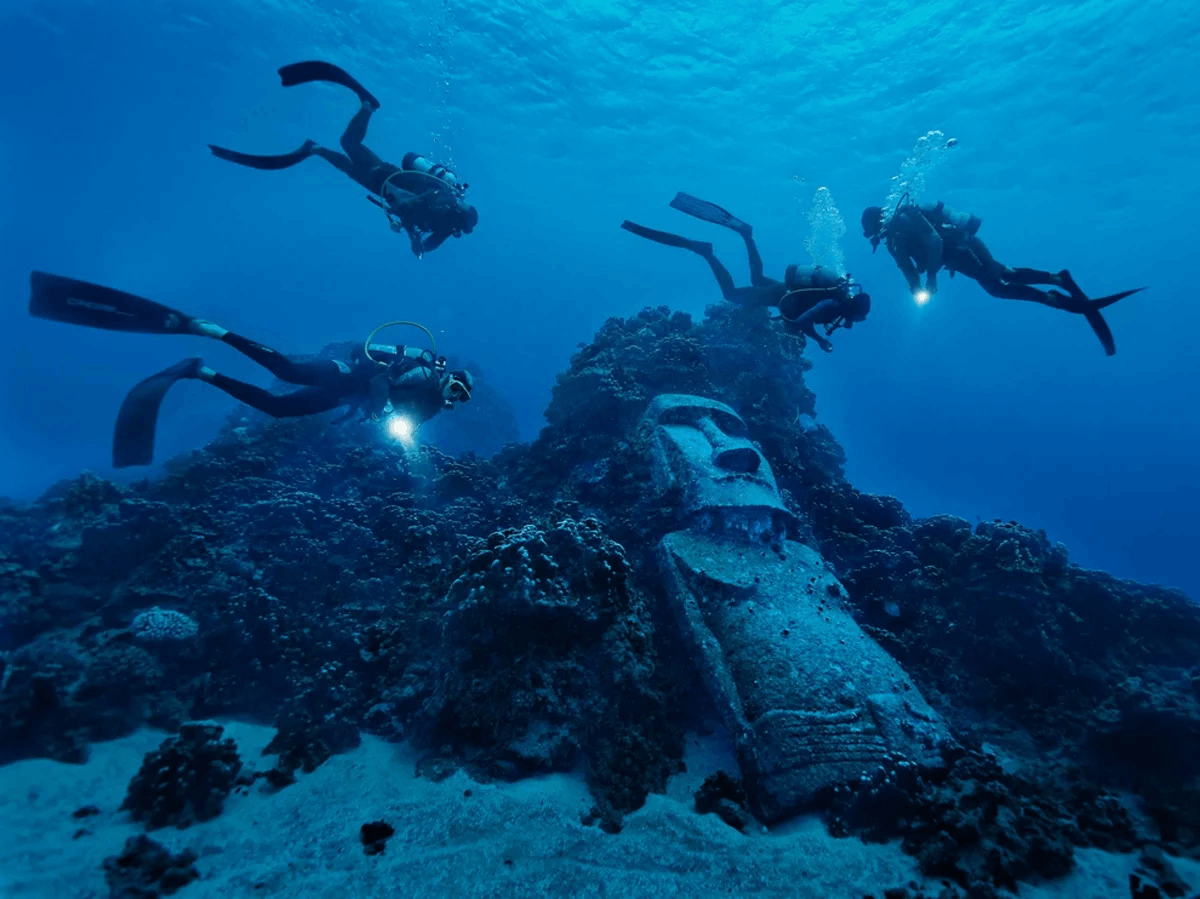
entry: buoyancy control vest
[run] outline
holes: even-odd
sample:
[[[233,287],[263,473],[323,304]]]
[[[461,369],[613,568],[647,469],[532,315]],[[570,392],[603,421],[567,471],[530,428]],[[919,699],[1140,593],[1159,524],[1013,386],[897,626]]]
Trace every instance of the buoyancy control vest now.
[[[779,304],[780,314],[787,319],[795,319],[819,303],[827,299],[841,300],[845,295],[848,280],[835,272],[820,266],[804,266],[792,264],[786,268],[784,283],[787,289]]]

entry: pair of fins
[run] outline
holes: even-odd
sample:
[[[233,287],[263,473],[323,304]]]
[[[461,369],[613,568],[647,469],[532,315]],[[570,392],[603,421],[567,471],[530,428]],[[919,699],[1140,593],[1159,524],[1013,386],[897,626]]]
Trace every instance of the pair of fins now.
[[[282,86],[286,87],[315,82],[322,82],[336,84],[352,90],[360,100],[369,104],[375,110],[382,104],[360,82],[340,67],[324,61],[305,61],[284,66],[278,70]],[[315,143],[307,140],[300,148],[287,154],[269,155],[247,154],[214,145],[208,145],[214,156],[233,163],[260,170],[272,171],[285,169],[300,163],[310,157]]]
[[[671,202],[670,206],[695,218],[725,227],[747,236],[752,232],[751,227],[720,206],[680,191]],[[629,220],[622,222],[622,228],[636,235],[664,245],[687,249],[706,256],[713,251],[711,243],[692,240],[679,235],[642,226]]]
[[[192,317],[160,303],[108,287],[35,270],[31,275],[30,314],[42,319],[100,329],[145,334],[187,334]],[[200,358],[189,358],[141,381],[130,390],[119,409],[114,429],[112,456],[114,468],[151,465],[153,459],[157,420],[162,401],[171,387],[180,380],[195,377],[201,363]]]
[[[1095,299],[1088,298],[1076,284],[1068,271],[1064,270],[1060,274],[1070,295],[1070,302],[1059,305],[1063,310],[1083,315],[1104,348],[1107,356],[1112,356],[1116,354],[1115,341],[1110,328],[1101,314],[1102,310],[1111,306],[1121,300],[1139,292],[1146,288],[1137,288]]]

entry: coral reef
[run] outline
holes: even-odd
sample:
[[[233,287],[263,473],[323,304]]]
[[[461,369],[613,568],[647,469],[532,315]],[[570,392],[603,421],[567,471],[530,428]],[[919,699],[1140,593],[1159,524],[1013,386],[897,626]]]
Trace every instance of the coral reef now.
[[[189,850],[173,854],[165,847],[143,834],[128,838],[120,854],[105,859],[103,865],[110,899],[156,899],[160,896],[171,895],[198,878],[199,874],[194,865],[198,855]]]
[[[276,724],[274,781],[281,783],[355,743],[359,730],[421,742],[429,752],[420,773],[438,777],[460,766],[480,777],[507,777],[583,764],[596,797],[595,818],[611,831],[680,765],[683,731],[709,716],[669,615],[653,547],[678,524],[650,490],[650,434],[639,424],[650,398],[665,392],[697,394],[732,406],[775,473],[782,500],[800,523],[797,537],[819,551],[846,589],[855,620],[904,667],[926,699],[969,745],[1006,746],[1004,769],[976,748],[954,762],[945,778],[896,769],[829,798],[831,827],[872,838],[895,834],[957,890],[994,888],[1068,870],[1075,845],[1125,847],[1150,839],[1172,853],[1200,854],[1200,666],[1200,607],[1178,592],[1124,581],[1073,566],[1064,547],[1018,524],[937,517],[914,521],[896,499],[859,492],[843,476],[844,455],[828,430],[815,423],[803,339],[778,330],[763,311],[721,305],[700,322],[662,307],[607,322],[557,379],[540,437],[487,458],[400,447],[369,423],[282,420],[235,412],[216,441],[170,462],[163,478],[120,487],[89,474],[58,484],[31,506],[0,505],[0,763],[32,755],[81,762],[89,744],[151,724],[182,732],[161,749],[170,777],[142,772],[127,802],[153,826],[200,818],[217,810],[241,763],[219,733],[182,721],[238,713]],[[474,402],[435,421],[448,447],[491,450],[515,433],[502,403]],[[738,820],[736,794],[710,787],[713,808]],[[1137,824],[1111,796],[1120,790],[1139,804]],[[1013,827],[1014,843],[1001,845],[1000,824]]]
[[[901,837],[905,851],[916,857],[925,876],[950,879],[972,895],[994,895],[1001,890],[1015,891],[1022,880],[1059,878],[1074,869],[1073,847],[1091,846],[1128,853],[1145,838],[1117,799],[1076,784],[1031,781],[1004,771],[995,758],[977,750],[959,750],[950,759],[945,769],[923,769],[906,762],[897,763],[834,791],[825,810],[832,833],[842,836],[854,834],[872,842]]]
[[[744,832],[753,819],[748,809],[748,800],[740,780],[723,771],[719,771],[707,777],[694,796],[694,809],[701,814],[716,814],[727,824],[740,832]]]
[[[134,820],[142,822],[151,830],[173,825],[181,829],[217,816],[222,811],[225,799],[234,787],[242,764],[232,739],[221,739],[223,728],[214,724],[188,723],[181,726],[179,734],[164,741],[157,750],[147,754],[140,769],[131,781],[121,809],[129,811]]]
[[[435,731],[457,742],[475,770],[489,777],[513,778],[541,771],[570,769],[583,754],[607,822],[615,825],[619,813],[639,807],[648,791],[662,789],[673,766],[662,758],[660,729],[669,733],[664,697],[655,691],[655,654],[648,602],[631,584],[629,564],[621,547],[607,538],[596,521],[565,518],[545,531],[533,525],[492,534],[450,588],[451,611],[445,619],[437,686],[424,711]]]

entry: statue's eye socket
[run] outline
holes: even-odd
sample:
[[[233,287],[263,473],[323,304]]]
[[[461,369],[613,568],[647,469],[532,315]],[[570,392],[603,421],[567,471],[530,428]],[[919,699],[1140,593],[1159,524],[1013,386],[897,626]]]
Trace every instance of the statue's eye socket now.
[[[663,411],[659,417],[659,423],[663,425],[670,425],[692,427],[696,427],[700,419],[706,415],[709,410],[689,407],[677,407]]]
[[[659,424],[698,428],[703,419],[708,419],[714,423],[719,430],[727,436],[741,438],[748,436],[746,425],[741,419],[722,410],[709,407],[677,407],[663,411],[659,418]]]
[[[721,430],[726,434],[733,437],[746,437],[748,432],[745,423],[740,419],[722,412],[714,410],[712,416],[713,420]]]

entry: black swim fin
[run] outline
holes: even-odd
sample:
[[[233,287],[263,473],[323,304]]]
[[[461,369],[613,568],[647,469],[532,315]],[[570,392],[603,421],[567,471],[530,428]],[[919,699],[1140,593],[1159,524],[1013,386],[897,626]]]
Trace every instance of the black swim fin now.
[[[622,228],[638,236],[669,246],[687,249],[704,256],[710,255],[713,249],[711,243],[690,240],[679,235],[644,227],[626,219],[622,224]]]
[[[182,361],[140,382],[127,394],[118,412],[113,439],[113,468],[148,465],[152,464],[158,414],[163,399],[170,388],[179,380],[196,377],[202,363],[201,358],[191,358]]]
[[[1089,301],[1091,308],[1098,310],[1106,308],[1127,297],[1146,289],[1147,288],[1136,288]]]
[[[751,226],[743,222],[721,207],[680,191],[669,204],[672,208],[699,219],[729,228],[742,234],[749,235],[752,231]]]
[[[1109,326],[1101,314],[1101,310],[1113,305],[1119,301],[1144,289],[1140,288],[1125,291],[1095,299],[1087,298],[1066,272],[1063,272],[1065,284],[1071,290],[1072,296],[1068,298],[1060,294],[1055,294],[1059,302],[1059,307],[1065,311],[1083,315],[1101,342],[1108,356],[1116,355],[1115,342]]]
[[[282,170],[293,166],[311,157],[315,142],[308,140],[299,148],[291,153],[276,155],[255,155],[242,153],[213,145],[208,145],[213,155],[221,159],[259,170]]]
[[[382,104],[364,86],[348,73],[339,67],[330,63],[321,61],[307,61],[283,66],[278,70],[283,87],[288,87],[311,82],[328,82],[349,88],[357,94],[360,100],[368,102],[375,110]]]
[[[1114,338],[1107,323],[1100,313],[1102,309],[1106,308],[1127,297],[1143,290],[1145,288],[1138,288],[1089,301],[1087,309],[1082,313],[1085,317],[1104,347],[1107,355],[1112,356],[1116,351]]]
[[[31,289],[29,312],[33,316],[54,321],[109,330],[151,334],[186,333],[192,318],[179,311],[150,300],[104,286],[34,270],[30,277]]]

